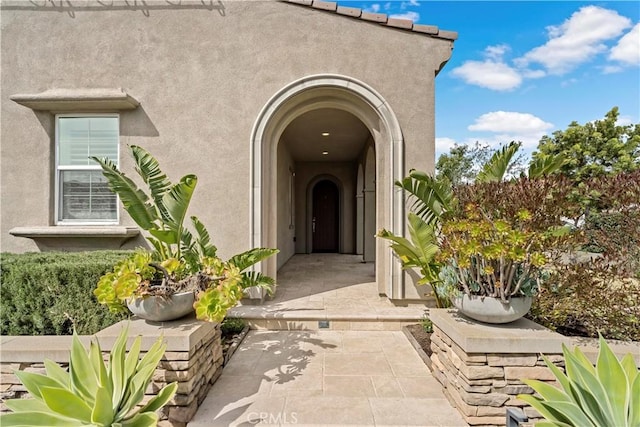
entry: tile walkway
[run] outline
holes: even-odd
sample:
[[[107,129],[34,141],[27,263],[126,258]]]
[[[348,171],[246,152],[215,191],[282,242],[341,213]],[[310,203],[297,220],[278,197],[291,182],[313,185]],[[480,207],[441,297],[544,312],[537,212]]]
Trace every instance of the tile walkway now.
[[[355,255],[321,254],[295,255],[278,271],[278,287],[274,298],[266,301],[261,305],[242,305],[230,310],[228,316],[245,318],[253,329],[318,329],[318,320],[330,320],[329,329],[339,330],[352,329],[377,330],[381,329],[398,330],[404,324],[415,323],[423,317],[425,312],[425,305],[420,303],[398,306],[384,296],[380,296],[375,282],[374,267],[373,263],[361,263],[361,256]]]
[[[276,426],[287,425],[310,426],[466,426],[460,415],[449,403],[442,393],[441,388],[401,331],[251,331],[242,343],[188,426],[193,427],[234,426]]]
[[[329,254],[295,255],[278,273],[278,289],[275,297],[261,305],[246,305],[234,308],[229,315],[246,319],[253,329],[238,348],[188,426],[192,427],[297,425],[304,426],[466,426],[462,418],[443,395],[441,388],[400,329],[403,324],[415,323],[425,315],[425,304],[411,304],[405,307],[397,306],[378,293],[372,264],[360,263],[360,256]],[[329,321],[329,329],[319,329],[319,321]]]

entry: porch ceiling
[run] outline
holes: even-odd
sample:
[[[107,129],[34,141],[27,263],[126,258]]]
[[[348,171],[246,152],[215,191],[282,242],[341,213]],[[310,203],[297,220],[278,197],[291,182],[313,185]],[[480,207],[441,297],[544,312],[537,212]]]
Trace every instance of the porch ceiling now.
[[[369,131],[360,120],[353,115],[343,110],[323,108],[304,113],[291,122],[282,135],[281,139],[295,160],[305,162],[333,162],[352,161],[357,159],[370,135]],[[322,133],[330,133],[323,137]],[[326,151],[329,154],[321,154]]]

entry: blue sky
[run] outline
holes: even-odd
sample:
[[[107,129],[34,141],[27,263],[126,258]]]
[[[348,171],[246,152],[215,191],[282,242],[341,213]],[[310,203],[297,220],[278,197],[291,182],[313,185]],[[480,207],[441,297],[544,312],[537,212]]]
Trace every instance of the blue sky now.
[[[459,32],[451,59],[436,78],[436,155],[447,152],[452,145],[479,142],[495,147],[512,140],[522,141],[525,152],[530,153],[543,135],[566,129],[573,120],[582,123],[602,118],[614,105],[619,107],[621,124],[640,123],[640,1],[597,2],[565,1],[408,1],[337,1],[341,5],[361,8],[367,11],[387,14],[392,17],[410,19],[417,23],[437,26],[441,29]]]

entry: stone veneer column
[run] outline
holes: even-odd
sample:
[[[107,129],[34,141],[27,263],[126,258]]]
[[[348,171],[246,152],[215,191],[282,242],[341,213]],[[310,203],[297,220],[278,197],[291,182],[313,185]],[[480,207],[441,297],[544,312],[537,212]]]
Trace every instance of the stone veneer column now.
[[[178,380],[178,390],[172,400],[159,412],[161,419],[159,427],[185,427],[194,415],[210,389],[221,373],[223,361],[222,355],[221,336],[219,325],[199,321],[194,318],[184,318],[176,321],[159,323],[149,323],[140,319],[132,319],[129,328],[129,347],[135,336],[142,336],[142,354],[161,336],[167,344],[165,354],[154,374],[151,383],[146,391],[143,404],[150,399],[165,385]],[[45,372],[43,362],[46,357],[68,368],[68,357],[71,344],[71,336],[17,337],[2,336],[0,356],[0,400],[25,397],[28,393],[12,372],[17,369],[41,373]],[[105,354],[109,352],[122,327],[126,326],[126,320],[96,333],[96,336]],[[91,337],[82,336],[81,339],[86,346]],[[2,403],[1,410],[6,411],[6,407]]]
[[[434,331],[431,340],[433,375],[442,385],[446,396],[460,412],[467,423],[473,426],[486,425],[506,425],[506,409],[510,407],[521,407],[532,423],[541,418],[539,413],[515,397],[520,393],[532,394],[533,390],[524,384],[520,379],[535,379],[555,384],[555,378],[542,359],[541,352],[556,364],[563,367],[561,343],[569,343],[568,339],[526,319],[503,325],[491,325],[472,321],[452,310],[432,309],[429,316],[433,323]]]

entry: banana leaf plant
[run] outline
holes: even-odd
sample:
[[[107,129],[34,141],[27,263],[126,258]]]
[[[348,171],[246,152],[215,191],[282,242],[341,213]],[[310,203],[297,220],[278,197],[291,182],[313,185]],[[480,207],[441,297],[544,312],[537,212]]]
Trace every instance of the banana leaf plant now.
[[[126,348],[128,325],[121,330],[105,365],[99,342],[91,340],[89,351],[85,349],[74,331],[68,371],[50,360],[44,360],[46,375],[21,371],[14,372],[30,394],[32,399],[11,399],[3,402],[12,412],[0,416],[0,423],[3,427],[34,426],[100,426],[147,427],[156,426],[159,418],[156,411],[168,403],[177,391],[178,383],[174,382],[165,386],[145,404],[140,405],[157,366],[166,349],[161,336],[144,356],[140,359],[141,337],[136,338],[127,353]]]
[[[521,380],[536,391],[539,396],[520,394],[517,398],[528,403],[542,415],[546,420],[535,425],[541,427],[553,426],[564,427],[598,427],[602,426],[631,427],[640,427],[640,375],[632,354],[628,353],[619,361],[604,339],[599,336],[599,352],[595,367],[577,347],[572,352],[563,344],[566,374],[545,357],[545,362],[558,381],[560,389],[542,381],[525,379]]]
[[[157,160],[147,151],[133,144],[130,148],[136,172],[148,188],[145,192],[109,159],[92,157],[101,167],[111,190],[118,195],[125,209],[138,226],[148,232],[147,239],[155,250],[151,251],[140,250],[114,267],[113,271],[102,276],[94,293],[100,303],[106,304],[112,311],[126,311],[126,301],[131,298],[153,296],[167,297],[174,293],[189,291],[196,293],[195,309],[200,319],[212,321],[221,321],[227,309],[233,307],[242,296],[245,289],[256,286],[264,288],[270,293],[275,285],[274,279],[258,272],[246,271],[252,266],[277,253],[278,249],[264,248],[253,248],[235,256],[225,262],[216,257],[217,249],[212,243],[210,235],[203,223],[195,216],[190,216],[191,228],[186,224],[187,212],[198,181],[197,176],[192,174],[185,175],[176,183],[172,183],[161,169]]]

